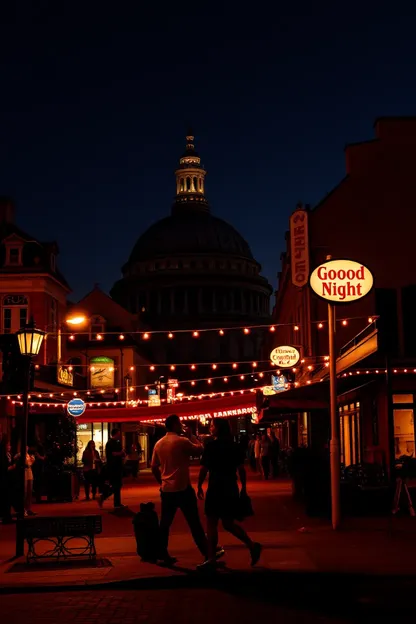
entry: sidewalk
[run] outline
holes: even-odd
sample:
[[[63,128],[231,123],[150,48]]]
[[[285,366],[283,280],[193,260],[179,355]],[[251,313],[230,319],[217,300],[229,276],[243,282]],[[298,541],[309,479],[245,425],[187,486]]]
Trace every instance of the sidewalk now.
[[[263,556],[257,569],[250,568],[247,550],[231,536],[220,532],[220,541],[226,549],[225,566],[219,574],[248,574],[257,575],[275,573],[401,575],[416,576],[416,518],[360,518],[345,521],[343,530],[333,532],[328,523],[317,519],[307,519],[293,503],[290,494],[290,484],[283,482],[262,482],[251,479],[250,488],[256,515],[244,524],[250,536],[264,545]],[[14,547],[14,526],[0,527],[0,591],[6,592],[46,589],[93,587],[109,584],[122,584],[134,583],[148,587],[162,587],[171,584],[185,585],[200,582],[200,576],[195,569],[201,558],[193,543],[180,512],[172,529],[170,552],[180,559],[174,569],[142,563],[137,556],[130,517],[113,516],[110,506],[101,512],[95,504],[77,502],[72,504],[35,506],[36,511],[45,515],[77,515],[83,513],[103,513],[103,534],[96,539],[97,561],[93,566],[87,562],[26,565],[25,560],[13,561]],[[124,501],[135,512],[140,502],[157,499],[157,489],[149,479],[123,490]]]

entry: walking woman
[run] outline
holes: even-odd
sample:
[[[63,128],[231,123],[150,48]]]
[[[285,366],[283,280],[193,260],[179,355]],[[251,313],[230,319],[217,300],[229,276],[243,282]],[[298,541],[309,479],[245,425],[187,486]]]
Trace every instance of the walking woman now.
[[[84,476],[84,482],[86,501],[90,500],[90,488],[92,492],[93,499],[95,499],[97,490],[99,472],[101,467],[101,461],[100,456],[95,447],[95,442],[91,439],[87,445],[82,457]]]
[[[241,526],[235,520],[239,517],[240,495],[237,478],[237,471],[241,482],[241,494],[246,496],[246,474],[244,466],[244,459],[238,446],[233,440],[228,420],[217,418],[212,421],[211,432],[214,439],[209,441],[206,445],[201,460],[201,468],[198,483],[198,498],[203,500],[204,494],[202,486],[209,472],[209,482],[206,495],[205,510],[207,521],[208,556],[207,561],[200,565],[199,569],[211,569],[216,567],[216,551],[218,543],[218,522],[222,521],[223,528],[245,544],[250,551],[252,567],[257,564],[263,547],[258,543],[253,542]]]

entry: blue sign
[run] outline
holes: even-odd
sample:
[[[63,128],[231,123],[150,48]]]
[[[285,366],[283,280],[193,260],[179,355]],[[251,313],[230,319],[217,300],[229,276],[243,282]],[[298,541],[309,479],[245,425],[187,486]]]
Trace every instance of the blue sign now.
[[[82,399],[78,398],[74,398],[67,403],[67,413],[72,416],[74,417],[78,417],[84,414],[86,408],[86,404],[85,403]]]
[[[272,382],[274,390],[277,393],[286,390],[286,387],[287,381],[286,377],[282,375],[278,376],[272,375]]]

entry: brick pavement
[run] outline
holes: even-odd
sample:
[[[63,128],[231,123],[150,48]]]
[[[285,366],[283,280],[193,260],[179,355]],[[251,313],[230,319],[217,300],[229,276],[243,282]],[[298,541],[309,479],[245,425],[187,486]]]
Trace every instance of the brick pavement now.
[[[251,476],[249,486],[256,514],[244,524],[252,537],[266,545],[260,565],[260,572],[336,571],[416,575],[416,519],[364,518],[347,522],[347,530],[334,533],[326,521],[307,518],[291,499],[289,483],[284,481],[263,483]],[[163,580],[171,576],[189,575],[200,561],[200,556],[192,542],[187,527],[179,512],[173,526],[170,551],[181,559],[179,569],[175,571],[140,563],[135,553],[135,543],[132,532],[131,516],[119,516],[111,514],[111,505],[106,506],[101,513],[95,503],[75,502],[70,504],[43,504],[34,508],[39,512],[48,515],[62,514],[103,513],[103,535],[97,538],[97,553],[110,561],[110,566],[95,568],[59,568],[59,572],[48,569],[10,572],[12,563],[4,563],[14,554],[14,527],[0,527],[0,579],[0,588],[29,586],[86,585],[142,579]],[[138,484],[124,488],[124,500],[134,512],[141,502],[150,500],[159,501],[157,488],[148,476],[144,476]],[[247,551],[228,534],[221,533],[220,538],[227,551],[226,561],[229,569],[246,573],[249,569]],[[306,525],[307,531],[298,532]]]

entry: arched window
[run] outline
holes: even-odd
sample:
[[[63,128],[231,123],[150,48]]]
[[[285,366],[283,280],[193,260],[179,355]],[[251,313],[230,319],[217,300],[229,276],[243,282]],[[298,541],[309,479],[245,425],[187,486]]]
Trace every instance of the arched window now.
[[[188,177],[186,179],[186,190],[189,191],[190,191],[191,187],[191,179],[192,178]]]
[[[184,190],[184,179],[182,178],[180,178],[180,192],[183,192]]]
[[[28,320],[28,298],[22,295],[7,295],[3,297],[2,304],[2,323],[3,333],[7,334],[14,333],[27,324]]]
[[[195,177],[194,176],[193,182],[194,186],[194,190],[197,191],[198,191],[198,179]]]

